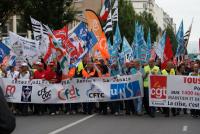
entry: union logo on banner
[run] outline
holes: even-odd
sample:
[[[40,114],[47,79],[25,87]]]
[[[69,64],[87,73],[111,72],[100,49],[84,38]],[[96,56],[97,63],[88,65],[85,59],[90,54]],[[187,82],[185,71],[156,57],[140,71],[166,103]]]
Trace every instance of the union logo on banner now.
[[[151,99],[166,99],[166,93],[167,81],[167,77],[165,76],[150,76],[150,95]]]

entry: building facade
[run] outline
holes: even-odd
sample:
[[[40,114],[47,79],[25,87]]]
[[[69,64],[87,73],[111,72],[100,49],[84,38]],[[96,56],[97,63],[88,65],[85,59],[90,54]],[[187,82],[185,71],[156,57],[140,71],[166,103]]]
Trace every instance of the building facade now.
[[[174,30],[176,29],[176,25],[174,23],[172,18],[161,8],[156,4],[155,0],[129,0],[132,4],[136,13],[140,14],[141,13],[145,11],[152,14],[155,20],[158,25],[158,26],[162,31],[169,25],[171,25],[174,29]]]

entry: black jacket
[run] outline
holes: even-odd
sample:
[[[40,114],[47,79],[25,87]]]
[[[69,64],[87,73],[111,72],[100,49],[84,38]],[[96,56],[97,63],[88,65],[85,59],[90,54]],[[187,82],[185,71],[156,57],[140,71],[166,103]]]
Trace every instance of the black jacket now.
[[[14,130],[16,125],[16,121],[14,116],[9,109],[9,108],[3,94],[1,87],[0,88],[0,134],[9,134]]]

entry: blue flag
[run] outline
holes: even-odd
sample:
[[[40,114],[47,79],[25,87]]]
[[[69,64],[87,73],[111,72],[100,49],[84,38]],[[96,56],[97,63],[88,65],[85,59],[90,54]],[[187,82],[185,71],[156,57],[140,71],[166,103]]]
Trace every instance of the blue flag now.
[[[116,47],[119,51],[120,45],[122,42],[121,36],[118,23],[117,24],[114,36],[113,40],[114,38],[113,45],[115,49]]]
[[[151,57],[151,37],[150,28],[148,33],[147,40],[147,50],[146,61],[148,62]]]
[[[125,62],[129,62],[133,60],[134,59],[132,49],[130,45],[125,37],[123,37],[123,42],[122,51],[124,54],[125,58]]]
[[[184,43],[184,32],[183,23],[183,19],[179,27],[178,31],[176,35],[176,38],[178,45],[176,52],[176,56],[182,56],[180,55],[184,54],[184,48],[185,50]]]
[[[4,44],[1,42],[0,43],[0,63],[2,63],[5,56],[9,55],[10,51],[10,48],[9,48]]]
[[[88,30],[85,23],[84,22],[80,22],[74,29],[73,33],[75,33],[81,40],[86,41],[87,39]]]
[[[109,53],[111,55],[113,48],[113,46],[111,44],[110,38],[107,40]]]
[[[136,25],[137,27],[136,26],[136,31],[135,35],[136,33],[135,42],[135,50],[134,50],[136,54],[135,54],[137,59],[141,60],[140,61],[140,63],[145,63],[146,61],[146,53],[147,47],[146,43],[144,39],[144,35],[143,26],[141,25]]]
[[[157,55],[161,60],[162,62],[163,60],[163,58],[164,50],[166,42],[166,31],[165,31],[162,36],[155,50],[155,51]]]

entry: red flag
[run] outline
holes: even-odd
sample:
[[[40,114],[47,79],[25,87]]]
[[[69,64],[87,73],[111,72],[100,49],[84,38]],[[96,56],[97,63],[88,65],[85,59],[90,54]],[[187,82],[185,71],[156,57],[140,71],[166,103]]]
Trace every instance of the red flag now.
[[[104,21],[106,21],[109,14],[109,11],[111,7],[110,2],[110,0],[105,0],[100,13],[100,18]]]
[[[162,69],[165,69],[168,61],[172,60],[173,56],[172,46],[170,40],[169,36],[168,38],[167,36],[166,44],[164,50],[163,58],[163,62],[161,66]]]

